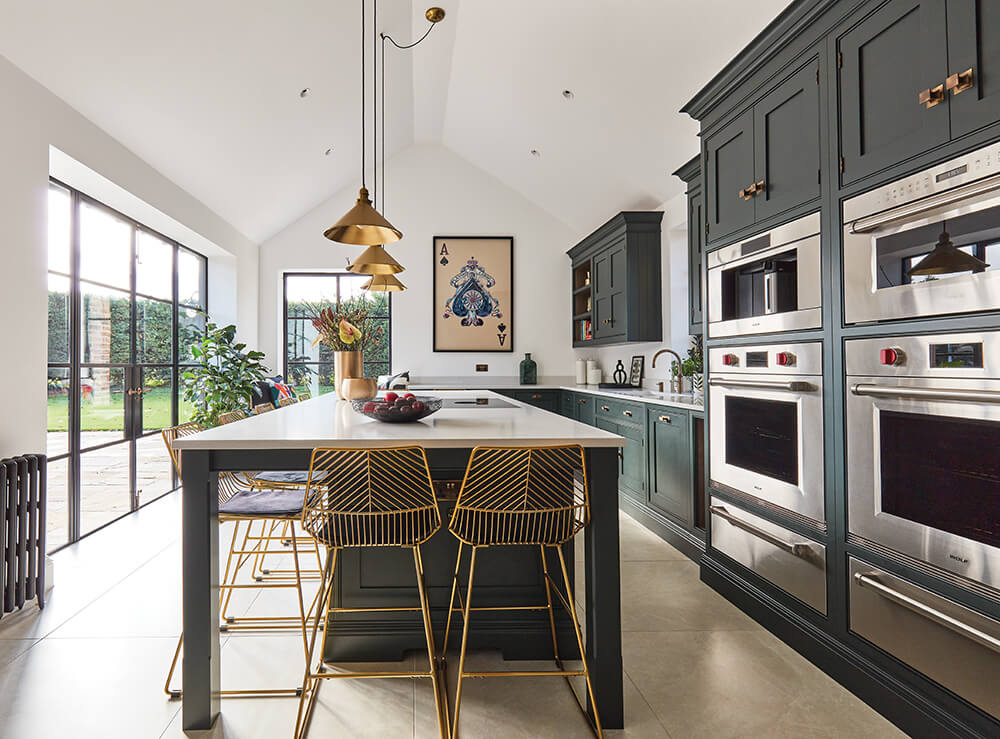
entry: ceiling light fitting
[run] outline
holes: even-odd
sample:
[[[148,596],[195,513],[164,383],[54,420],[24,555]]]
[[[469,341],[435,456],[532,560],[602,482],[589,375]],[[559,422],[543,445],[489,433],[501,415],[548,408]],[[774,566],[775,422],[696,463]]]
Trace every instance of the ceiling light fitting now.
[[[309,96],[311,92],[310,88],[307,87],[300,90],[299,95],[300,98],[305,98]]]
[[[574,93],[570,90],[565,88],[562,92],[562,96],[567,99],[572,99],[575,97]]]
[[[908,272],[908,276],[929,276],[967,272],[979,273],[985,271],[989,265],[976,257],[961,250],[952,243],[948,232],[945,228],[940,235],[938,241],[933,250]]]
[[[541,156],[541,154],[539,150],[535,149],[530,149],[530,154],[536,158]]]
[[[378,275],[393,274],[404,271],[403,267],[388,253],[382,245],[371,245],[347,267],[347,271],[356,274]]]
[[[362,289],[375,292],[396,292],[406,290],[405,285],[398,280],[393,274],[387,275],[373,275],[362,287]]]

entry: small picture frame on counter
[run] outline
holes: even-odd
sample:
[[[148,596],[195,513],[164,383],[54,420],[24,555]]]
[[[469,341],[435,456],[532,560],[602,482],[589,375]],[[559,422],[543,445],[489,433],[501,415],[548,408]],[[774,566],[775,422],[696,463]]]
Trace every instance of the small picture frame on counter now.
[[[636,388],[641,387],[644,374],[644,367],[645,357],[641,355],[632,356],[629,381],[629,385]]]

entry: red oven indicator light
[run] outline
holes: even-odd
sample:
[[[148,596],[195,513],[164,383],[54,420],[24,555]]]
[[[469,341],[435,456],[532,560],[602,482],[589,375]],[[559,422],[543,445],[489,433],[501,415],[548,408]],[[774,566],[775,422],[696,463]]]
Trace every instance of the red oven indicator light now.
[[[891,366],[898,366],[903,364],[905,360],[905,354],[901,349],[895,348],[885,348],[880,351],[880,361],[882,365]]]
[[[779,352],[776,356],[776,361],[779,366],[794,366],[796,362],[796,358],[794,354],[790,352]]]
[[[738,356],[734,354],[731,353],[723,355],[722,360],[723,365],[728,366],[734,366],[738,365]]]

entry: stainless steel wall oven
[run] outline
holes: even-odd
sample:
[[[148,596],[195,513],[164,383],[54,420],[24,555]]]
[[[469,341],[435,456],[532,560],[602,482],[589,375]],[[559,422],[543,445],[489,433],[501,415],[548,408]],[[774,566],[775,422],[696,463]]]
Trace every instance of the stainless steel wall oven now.
[[[844,303],[846,323],[859,323],[1000,310],[1000,144],[994,144],[847,200],[843,206],[844,236]]]
[[[823,457],[822,346],[820,342],[740,347],[714,347],[709,350],[709,391],[711,480],[716,486],[821,524],[825,521]]]
[[[716,250],[707,254],[708,280],[709,337],[721,337],[814,328],[821,327],[820,242],[820,215],[814,213],[745,240]]]
[[[847,450],[850,535],[983,585],[1000,595],[1000,332],[972,333],[851,340],[846,342],[847,398]]]

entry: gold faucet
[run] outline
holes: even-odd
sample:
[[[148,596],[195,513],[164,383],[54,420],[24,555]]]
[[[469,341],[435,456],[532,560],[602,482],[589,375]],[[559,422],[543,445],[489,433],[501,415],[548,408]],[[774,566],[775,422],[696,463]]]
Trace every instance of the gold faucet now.
[[[673,349],[665,348],[656,352],[652,359],[651,368],[655,368],[657,359],[661,354],[666,353],[672,354],[676,360],[676,375],[671,368],[670,383],[670,393],[683,393],[682,382],[681,367],[682,361],[679,355]],[[660,392],[664,391],[662,380],[658,385]]]

